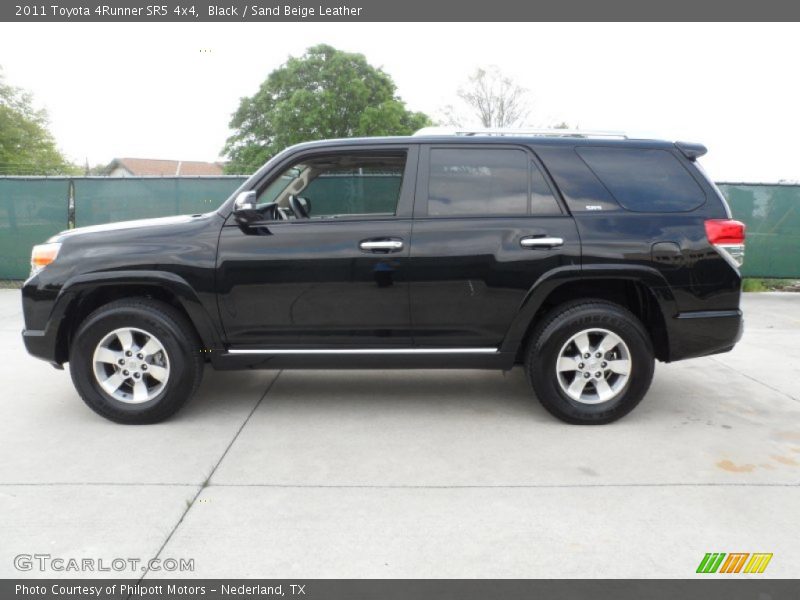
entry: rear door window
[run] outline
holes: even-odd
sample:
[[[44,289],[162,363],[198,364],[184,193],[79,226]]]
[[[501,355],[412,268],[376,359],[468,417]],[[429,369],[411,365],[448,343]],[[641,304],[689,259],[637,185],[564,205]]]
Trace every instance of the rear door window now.
[[[608,190],[625,209],[640,212],[681,212],[690,211],[702,205],[706,201],[705,193],[689,172],[671,152],[659,149],[645,149],[598,147],[580,147],[575,150],[581,158],[602,182]]]
[[[539,168],[535,163],[531,163],[531,191],[530,214],[545,216],[561,215],[562,213],[550,187],[545,179],[543,174]]]
[[[435,148],[430,150],[430,169],[427,210],[429,216],[489,216],[526,215],[528,210],[528,170],[529,158],[523,150],[509,149],[495,149]]]
[[[473,216],[489,216],[562,215],[561,210],[546,179],[540,169],[527,153],[521,150],[502,148],[435,148],[430,150],[430,171],[428,185],[428,197],[427,214],[434,217]]]

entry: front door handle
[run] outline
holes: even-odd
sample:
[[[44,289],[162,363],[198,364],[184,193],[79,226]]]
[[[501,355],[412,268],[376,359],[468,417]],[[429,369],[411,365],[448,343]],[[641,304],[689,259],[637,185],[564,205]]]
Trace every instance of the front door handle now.
[[[364,240],[359,243],[359,248],[364,251],[382,253],[397,252],[403,249],[403,241],[398,239],[388,239],[384,240]]]
[[[520,239],[520,246],[527,248],[552,248],[562,246],[564,242],[563,238],[555,237],[542,237],[528,236]]]

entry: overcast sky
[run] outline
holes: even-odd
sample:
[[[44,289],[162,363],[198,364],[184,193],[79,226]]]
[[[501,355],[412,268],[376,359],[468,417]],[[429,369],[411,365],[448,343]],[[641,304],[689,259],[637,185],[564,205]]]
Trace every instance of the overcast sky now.
[[[437,24],[329,24],[307,23],[160,24],[2,23],[0,27],[0,60],[8,83],[33,91],[37,104],[47,109],[58,145],[76,162],[107,163],[115,157],[216,160],[229,132],[227,124],[241,97],[253,94],[269,72],[307,47],[324,42],[344,50],[358,52],[391,75],[408,107],[435,115],[455,98],[455,91],[475,67],[494,64],[533,93],[531,123],[539,126],[564,121],[585,129],[620,130],[666,138],[703,142],[710,150],[702,163],[716,180],[759,181],[800,180],[800,160],[796,148],[800,130],[800,81],[795,63],[800,55],[800,25],[794,24]]]

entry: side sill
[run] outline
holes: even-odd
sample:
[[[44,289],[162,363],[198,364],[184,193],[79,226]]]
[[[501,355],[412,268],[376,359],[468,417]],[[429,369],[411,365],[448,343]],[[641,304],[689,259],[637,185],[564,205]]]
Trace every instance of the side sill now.
[[[473,369],[510,370],[514,365],[514,353],[501,352],[494,348],[455,349],[462,352],[454,352],[450,349],[320,349],[312,351],[296,349],[260,349],[256,351],[238,348],[230,351],[212,354],[211,361],[213,368],[222,370],[243,369],[445,369]]]
[[[422,355],[441,354],[445,355],[462,354],[498,354],[499,350],[495,348],[374,348],[352,349],[348,348],[338,349],[287,349],[277,348],[275,349],[229,349],[227,354],[236,355],[360,355],[383,354],[406,355]]]

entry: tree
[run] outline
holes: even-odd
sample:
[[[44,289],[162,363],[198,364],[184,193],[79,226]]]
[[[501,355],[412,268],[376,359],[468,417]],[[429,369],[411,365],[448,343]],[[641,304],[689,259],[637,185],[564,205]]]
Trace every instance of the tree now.
[[[59,151],[52,135],[48,129],[48,118],[44,110],[34,108],[31,94],[20,89],[7,84],[0,69],[0,175],[54,175],[74,172],[74,168]]]
[[[256,94],[242,99],[229,125],[234,132],[227,140],[222,152],[231,159],[225,169],[230,173],[246,173],[252,171],[283,149],[295,143],[328,138],[388,135],[407,135],[431,123],[424,113],[409,111],[396,93],[396,87],[390,76],[381,69],[371,66],[363,55],[343,52],[325,44],[308,48],[302,57],[290,57],[285,64],[270,73]]]
[[[464,126],[466,122],[477,121],[484,128],[503,128],[521,126],[530,112],[528,90],[518,85],[510,78],[506,76],[495,66],[486,68],[479,68],[468,78],[468,83],[457,91],[458,96],[464,105],[465,112],[470,113],[468,117],[463,116],[455,107],[449,106],[445,109],[447,120],[451,126]]]

